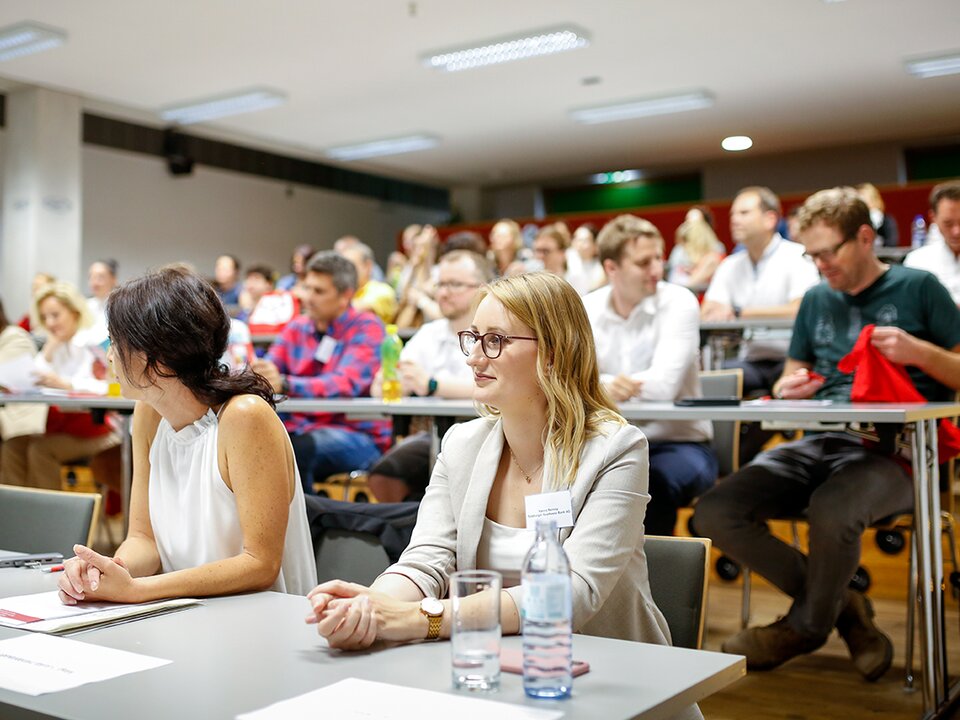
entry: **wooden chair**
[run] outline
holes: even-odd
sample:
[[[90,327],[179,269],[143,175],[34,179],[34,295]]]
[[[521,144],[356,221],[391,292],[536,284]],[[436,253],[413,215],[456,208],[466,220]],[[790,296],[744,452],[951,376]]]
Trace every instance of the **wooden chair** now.
[[[73,545],[78,544],[90,545],[95,535],[101,500],[100,494],[57,491],[4,485],[0,485],[0,549],[30,553],[49,552],[60,552],[66,557],[73,556]]]
[[[695,649],[701,649],[705,624],[707,593],[709,574],[708,569],[711,541],[705,538],[646,536],[644,547],[647,560],[649,582],[653,599],[664,616],[670,629],[674,646]]]

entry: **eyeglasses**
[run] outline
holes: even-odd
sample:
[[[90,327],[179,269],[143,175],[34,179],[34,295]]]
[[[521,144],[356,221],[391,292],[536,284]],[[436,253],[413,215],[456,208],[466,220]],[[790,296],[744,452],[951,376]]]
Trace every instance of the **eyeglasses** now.
[[[821,261],[828,262],[834,259],[840,248],[849,242],[855,239],[854,237],[849,237],[844,239],[832,248],[814,252],[804,252],[802,256],[814,262]]]
[[[455,292],[459,292],[468,288],[477,288],[481,285],[474,283],[467,283],[456,281],[446,281],[437,283],[436,288],[439,290],[446,289]]]
[[[488,359],[497,359],[501,354],[506,340],[526,340],[537,341],[537,337],[509,336],[496,333],[486,333],[481,335],[469,330],[458,332],[460,348],[464,355],[469,356],[479,340],[480,341],[482,352]]]

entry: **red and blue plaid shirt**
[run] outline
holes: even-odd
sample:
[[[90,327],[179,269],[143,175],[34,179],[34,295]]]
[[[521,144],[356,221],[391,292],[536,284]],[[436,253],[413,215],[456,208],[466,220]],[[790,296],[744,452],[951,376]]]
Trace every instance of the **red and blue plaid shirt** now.
[[[368,396],[374,376],[380,367],[379,348],[384,336],[384,327],[378,318],[370,311],[359,312],[351,307],[329,324],[326,334],[317,330],[313,320],[306,316],[296,318],[287,324],[267,353],[267,357],[287,379],[289,397],[312,398],[334,398]],[[280,413],[286,429],[295,434],[326,427],[334,427],[367,433],[382,452],[389,448],[391,437],[390,421],[350,421],[342,414]],[[326,361],[317,360],[316,356],[324,335],[337,342]]]

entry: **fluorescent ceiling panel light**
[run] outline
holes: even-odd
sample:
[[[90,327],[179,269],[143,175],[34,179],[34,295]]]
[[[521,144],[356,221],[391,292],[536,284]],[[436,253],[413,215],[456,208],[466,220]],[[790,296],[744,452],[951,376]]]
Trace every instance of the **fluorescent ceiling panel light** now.
[[[266,109],[282,104],[287,98],[281,93],[267,88],[254,88],[246,90],[181,104],[162,109],[160,113],[164,121],[184,125],[211,120],[222,117]]]
[[[576,121],[585,124],[593,124],[625,120],[657,115],[675,113],[708,108],[713,106],[714,102],[713,96],[703,90],[688,93],[637,100],[608,105],[577,109],[570,112],[571,117]]]
[[[66,41],[66,33],[59,30],[28,21],[0,29],[0,62],[58,47]]]
[[[960,73],[960,53],[954,53],[956,54],[905,61],[905,67],[906,71],[911,74],[921,78],[929,78]]]
[[[337,160],[346,161],[398,154],[434,148],[439,144],[439,137],[423,134],[380,140],[365,143],[346,146],[340,146],[326,150],[327,157]]]
[[[752,147],[753,143],[752,139],[747,136],[730,136],[723,139],[720,146],[725,150],[732,152],[744,151]]]
[[[454,48],[429,53],[421,57],[422,63],[428,67],[450,72],[458,71],[573,50],[589,45],[589,39],[583,29],[569,25],[524,33],[524,34],[482,41],[473,46]]]

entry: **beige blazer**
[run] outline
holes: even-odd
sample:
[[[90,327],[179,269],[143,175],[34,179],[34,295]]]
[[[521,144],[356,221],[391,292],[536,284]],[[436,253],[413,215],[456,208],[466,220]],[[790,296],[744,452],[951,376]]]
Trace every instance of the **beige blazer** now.
[[[646,438],[637,427],[610,422],[602,425],[602,434],[589,440],[582,451],[578,473],[571,489],[574,526],[560,531],[560,539],[571,563],[574,631],[590,635],[669,645],[669,631],[665,620],[651,598],[644,550],[643,520],[648,501],[648,450]],[[455,570],[474,569],[488,498],[504,445],[500,420],[482,418],[453,427],[446,435],[421,506],[411,541],[399,561],[384,572],[402,574],[414,582],[427,597],[447,597],[450,576]],[[506,588],[520,609],[522,605],[521,587]],[[548,456],[544,476],[551,477],[551,464]]]
[[[6,440],[23,435],[40,434],[45,432],[48,406],[43,404],[13,404],[0,408],[0,438]],[[37,351],[28,333],[18,326],[8,325],[0,334],[0,363],[11,361],[22,355],[35,356]]]

